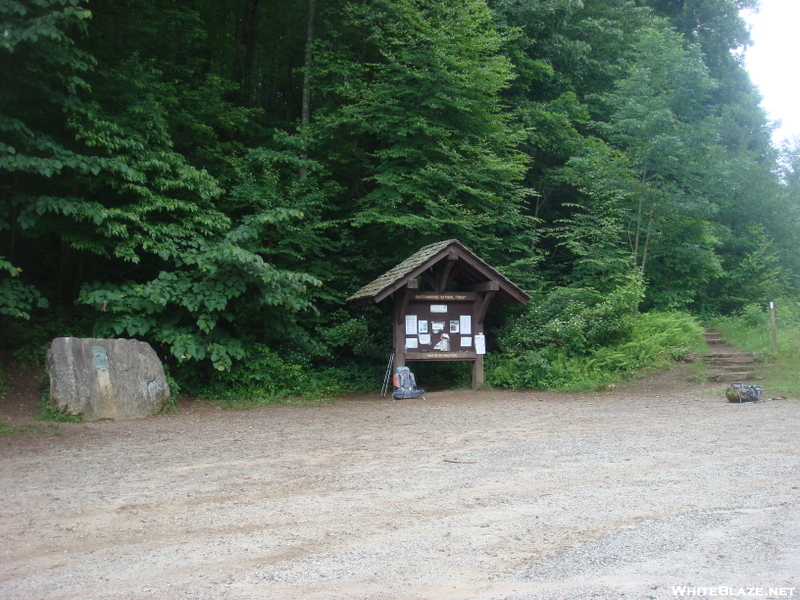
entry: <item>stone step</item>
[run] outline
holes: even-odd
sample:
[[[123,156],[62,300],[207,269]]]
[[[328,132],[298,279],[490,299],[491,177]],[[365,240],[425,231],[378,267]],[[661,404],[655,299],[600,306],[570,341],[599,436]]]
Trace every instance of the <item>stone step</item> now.
[[[701,355],[701,359],[708,364],[732,364],[747,365],[755,363],[755,358],[752,354],[736,353],[713,353]]]
[[[731,347],[727,347],[723,336],[715,330],[706,328],[703,336],[713,351],[697,356],[707,365],[707,380],[725,383],[741,382],[751,379],[754,375],[752,368],[756,361],[754,356],[750,353],[739,351]],[[729,349],[715,349],[719,346],[725,346]]]
[[[754,365],[738,365],[734,364],[722,365],[707,364],[708,371],[713,372],[721,373],[740,372],[749,372],[754,370]]]
[[[725,383],[743,382],[752,379],[752,373],[748,371],[715,372],[709,371],[707,377],[709,381],[715,381]]]

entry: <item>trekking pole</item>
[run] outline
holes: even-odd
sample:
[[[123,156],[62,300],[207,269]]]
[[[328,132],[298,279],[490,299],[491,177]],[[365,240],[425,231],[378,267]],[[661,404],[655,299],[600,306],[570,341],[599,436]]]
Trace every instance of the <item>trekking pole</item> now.
[[[391,374],[393,361],[395,352],[393,350],[390,355],[384,379],[383,384],[381,391],[381,397],[385,397],[388,390],[388,385],[391,378]]]

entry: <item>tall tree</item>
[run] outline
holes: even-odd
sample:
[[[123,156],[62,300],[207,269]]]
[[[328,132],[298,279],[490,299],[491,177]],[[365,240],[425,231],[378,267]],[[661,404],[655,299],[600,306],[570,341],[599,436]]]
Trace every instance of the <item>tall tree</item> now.
[[[377,270],[433,240],[454,237],[487,251],[514,248],[514,238],[506,235],[523,226],[519,211],[525,192],[519,185],[525,157],[515,149],[517,139],[500,102],[500,92],[509,85],[513,74],[510,63],[499,53],[501,41],[483,0],[382,1],[349,8],[350,26],[365,33],[365,44],[360,47],[339,45],[339,51],[319,55],[318,64],[327,77],[322,90],[342,104],[342,108],[318,113],[319,135],[340,147],[343,140],[351,140],[350,169],[358,172],[358,184],[340,213],[359,241],[359,254],[375,257]],[[361,60],[353,51],[358,49],[367,60]]]
[[[714,207],[696,184],[707,173],[718,137],[717,123],[707,102],[715,85],[695,48],[684,48],[682,37],[667,29],[644,29],[639,34],[628,74],[617,82],[616,89],[604,98],[611,111],[608,122],[598,124],[599,129],[609,142],[628,156],[638,184],[630,211],[630,236],[634,263],[651,282],[649,297],[659,305],[681,306],[690,301],[699,284],[721,274],[719,262],[714,252],[715,240],[710,223]]]
[[[588,129],[591,116],[601,119],[607,116],[597,98],[613,89],[616,80],[623,72],[624,60],[634,40],[633,33],[649,23],[649,10],[636,6],[632,0],[615,0],[527,2],[493,0],[491,4],[504,40],[503,50],[515,66],[516,77],[503,95],[524,138],[519,146],[529,158],[524,183],[537,193],[526,209],[538,223],[530,238],[538,260],[524,259],[513,266],[512,274],[523,282],[534,274],[539,281],[531,281],[528,285],[540,285],[546,281],[575,282],[577,277],[587,276],[593,285],[612,284],[613,278],[608,279],[610,263],[590,274],[591,269],[573,269],[573,260],[581,260],[569,248],[588,258],[585,267],[602,253],[585,239],[578,243],[574,237],[569,241],[562,237],[568,230],[567,223],[574,218],[585,222],[587,215],[580,210],[583,203],[592,203],[579,191],[588,189],[577,170],[565,167],[575,157],[587,156],[580,168],[584,168],[598,159],[598,148]],[[579,228],[573,234],[579,230],[596,239],[594,232],[607,241],[612,239],[592,227]],[[608,224],[608,218],[597,216],[603,222]],[[604,194],[595,189],[590,195]]]
[[[10,0],[0,4],[0,67],[5,81],[0,90],[0,240],[0,313],[29,318],[31,308],[47,303],[36,287],[48,277],[42,268],[42,256],[36,261],[25,260],[30,249],[25,240],[34,234],[41,249],[50,230],[46,221],[69,216],[80,219],[89,217],[64,188],[62,175],[98,172],[104,164],[97,157],[76,152],[70,143],[71,137],[64,127],[65,121],[79,109],[76,104],[78,91],[87,88],[85,77],[93,63],[93,58],[77,45],[74,37],[84,33],[91,13],[76,0],[68,2],[56,0]],[[62,284],[65,277],[64,247],[60,271]]]

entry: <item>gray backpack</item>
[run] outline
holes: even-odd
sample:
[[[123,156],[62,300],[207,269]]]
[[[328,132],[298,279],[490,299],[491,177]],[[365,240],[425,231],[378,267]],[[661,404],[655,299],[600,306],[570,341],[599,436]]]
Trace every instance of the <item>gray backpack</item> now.
[[[742,403],[759,402],[763,401],[762,396],[762,387],[755,385],[746,385],[738,382],[736,383],[732,383],[726,390],[726,397],[729,402],[737,402]]]
[[[422,396],[424,397],[425,390],[417,389],[415,377],[408,367],[403,366],[397,368],[395,375],[393,377],[393,382],[394,390],[392,396],[393,400],[415,398]]]

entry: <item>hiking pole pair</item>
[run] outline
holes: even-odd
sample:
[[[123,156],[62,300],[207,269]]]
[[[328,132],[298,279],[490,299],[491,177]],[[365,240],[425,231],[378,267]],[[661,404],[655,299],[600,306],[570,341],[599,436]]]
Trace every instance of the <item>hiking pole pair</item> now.
[[[395,353],[393,350],[390,355],[381,391],[381,397],[385,397],[387,393],[390,380],[391,380],[393,360],[394,360]]]

